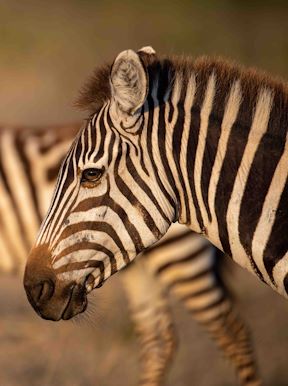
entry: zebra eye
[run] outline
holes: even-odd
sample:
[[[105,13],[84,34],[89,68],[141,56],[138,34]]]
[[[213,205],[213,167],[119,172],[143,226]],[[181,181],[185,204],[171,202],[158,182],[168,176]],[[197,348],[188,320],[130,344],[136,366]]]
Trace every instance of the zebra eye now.
[[[103,174],[103,169],[92,168],[88,168],[88,169],[83,170],[81,178],[81,183],[94,183],[98,181],[101,177]]]

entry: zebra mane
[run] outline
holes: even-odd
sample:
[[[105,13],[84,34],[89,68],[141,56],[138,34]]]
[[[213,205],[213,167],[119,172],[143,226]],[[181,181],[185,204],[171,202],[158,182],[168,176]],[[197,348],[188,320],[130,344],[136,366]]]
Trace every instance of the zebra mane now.
[[[207,80],[213,72],[216,77],[216,84],[222,86],[217,88],[217,96],[218,100],[226,99],[230,88],[235,80],[239,80],[241,84],[242,96],[247,109],[254,108],[258,92],[260,88],[267,88],[273,92],[275,105],[277,105],[279,111],[274,111],[275,115],[279,114],[283,117],[283,112],[288,111],[288,87],[287,83],[279,78],[273,77],[263,71],[253,68],[246,68],[230,61],[217,57],[212,57],[203,56],[196,59],[185,56],[168,56],[159,57],[139,52],[138,54],[147,70],[149,77],[149,89],[151,93],[154,82],[158,81],[158,96],[164,95],[169,88],[173,87],[173,83],[176,77],[181,79],[185,85],[194,73],[197,81],[197,89],[204,93]],[[96,112],[105,102],[111,98],[110,79],[111,64],[105,64],[95,70],[82,89],[79,96],[76,101],[76,106],[92,113]]]
[[[111,95],[110,83],[109,78],[110,78],[111,64],[106,63],[100,67],[97,67],[81,89],[80,88],[80,93],[75,102],[75,106],[80,109],[87,110],[92,113],[97,111],[103,104],[105,102],[110,99]]]

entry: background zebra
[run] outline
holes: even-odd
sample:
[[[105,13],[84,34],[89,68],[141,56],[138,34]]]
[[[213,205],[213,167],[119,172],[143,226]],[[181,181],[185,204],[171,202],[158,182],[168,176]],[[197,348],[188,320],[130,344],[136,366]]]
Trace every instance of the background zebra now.
[[[0,266],[2,271],[21,273],[25,264],[28,252],[32,246],[40,224],[50,202],[57,174],[64,156],[72,141],[73,136],[78,132],[80,124],[57,127],[53,126],[44,128],[13,128],[4,126],[0,128],[0,212],[1,216],[0,225]]]
[[[123,270],[122,279],[130,305],[132,317],[141,342],[141,361],[140,382],[144,385],[161,385],[175,350],[175,335],[172,319],[167,300],[168,289],[192,312],[195,319],[199,319],[212,335],[227,357],[230,357],[236,368],[242,382],[251,377],[256,377],[256,371],[249,337],[243,322],[237,317],[219,274],[219,269],[222,262],[215,249],[206,241],[182,226],[174,224],[160,243],[144,253],[143,257],[127,270]],[[2,271],[20,274],[37,229],[48,205],[59,167],[72,139],[76,135],[80,124],[39,128],[19,128],[3,127],[0,131],[0,249],[0,262]],[[216,326],[213,319],[207,313],[220,313],[223,302],[229,302],[230,306],[229,312],[223,313],[221,325]],[[222,302],[215,302],[215,294],[220,294]],[[247,346],[243,352],[243,338]]]
[[[161,241],[146,251],[133,263],[123,271],[124,275],[122,282],[130,299],[131,314],[140,338],[141,360],[142,367],[140,384],[152,386],[162,384],[165,369],[168,365],[174,350],[175,339],[171,325],[171,317],[167,302],[167,291],[169,291],[176,297],[211,336],[225,356],[229,358],[235,366],[240,385],[260,385],[250,339],[247,329],[235,311],[228,292],[221,278],[221,264],[224,257],[220,251],[212,247],[210,243],[189,230],[184,231],[181,225],[173,224]],[[144,276],[143,272],[150,273]]]

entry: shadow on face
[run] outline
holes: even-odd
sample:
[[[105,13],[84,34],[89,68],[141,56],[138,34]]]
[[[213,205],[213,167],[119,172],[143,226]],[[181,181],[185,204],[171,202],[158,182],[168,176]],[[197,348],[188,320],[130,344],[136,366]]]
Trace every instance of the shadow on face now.
[[[36,312],[43,318],[49,320],[58,321],[61,319],[66,320],[71,318],[80,313],[84,312],[87,307],[87,293],[85,285],[85,280],[81,283],[63,281],[58,279],[51,265],[51,255],[46,245],[41,245],[33,250],[28,259],[24,276],[24,285],[27,296],[30,303]]]

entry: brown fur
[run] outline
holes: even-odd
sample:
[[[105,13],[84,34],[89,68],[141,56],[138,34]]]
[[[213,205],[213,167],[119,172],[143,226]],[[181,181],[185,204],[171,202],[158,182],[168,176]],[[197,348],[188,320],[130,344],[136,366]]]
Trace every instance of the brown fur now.
[[[252,68],[247,69],[239,65],[230,63],[221,59],[214,59],[203,57],[195,60],[194,69],[198,78],[197,87],[203,86],[203,93],[204,91],[208,76],[214,71],[218,88],[216,85],[216,100],[225,100],[228,96],[231,85],[236,79],[240,79],[242,96],[243,102],[247,111],[255,109],[258,93],[260,88],[266,88],[272,91],[274,97],[273,102],[273,106],[270,117],[270,124],[274,126],[276,131],[287,131],[288,125],[288,83],[276,77],[272,77],[263,71]],[[245,126],[245,117],[238,117],[240,120],[244,119],[243,125]],[[217,111],[217,106],[213,108]]]
[[[96,112],[106,101],[110,99],[111,95],[110,82],[110,78],[111,64],[105,64],[100,67],[95,69],[93,73],[84,85],[80,91],[80,95],[76,100],[75,104],[78,108],[92,112]]]
[[[254,108],[257,98],[259,88],[270,88],[274,95],[274,109],[273,116],[276,120],[275,124],[282,127],[288,123],[287,113],[288,109],[288,87],[286,82],[266,74],[265,72],[251,68],[246,69],[243,67],[220,58],[201,57],[195,60],[189,57],[156,57],[156,55],[148,55],[139,53],[139,55],[145,66],[149,75],[150,87],[155,77],[161,74],[160,78],[166,78],[162,87],[166,88],[170,85],[176,75],[183,77],[183,83],[185,84],[192,73],[196,73],[197,87],[205,92],[205,88],[208,77],[214,72],[216,76],[217,84],[222,86],[217,88],[217,93],[216,95],[218,99],[227,98],[228,92],[232,84],[236,79],[240,79],[243,100],[249,110]],[[109,79],[111,66],[107,64],[95,70],[93,75],[83,88],[77,101],[77,106],[92,113],[98,110],[104,102],[111,98],[110,84]]]

